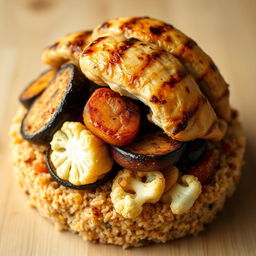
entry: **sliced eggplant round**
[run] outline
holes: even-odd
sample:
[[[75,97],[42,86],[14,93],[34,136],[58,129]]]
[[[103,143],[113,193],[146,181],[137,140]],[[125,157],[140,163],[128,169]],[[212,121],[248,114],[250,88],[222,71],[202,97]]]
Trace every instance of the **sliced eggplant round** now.
[[[116,162],[125,168],[136,171],[153,171],[162,170],[175,163],[178,161],[185,148],[186,144],[172,139],[165,134],[158,128],[154,128],[153,130],[150,129],[149,131],[139,134],[135,141],[131,144],[127,146],[119,147],[115,146],[111,146],[111,150],[112,156]]]
[[[118,164],[115,163],[110,171],[103,176],[95,182],[93,183],[82,185],[75,185],[66,180],[61,179],[56,173],[55,167],[53,165],[51,161],[50,155],[52,151],[49,149],[46,156],[46,164],[52,177],[60,184],[64,186],[72,189],[81,190],[85,190],[97,188],[99,186],[114,178],[116,174],[121,168]]]
[[[27,108],[29,108],[37,97],[47,88],[49,84],[52,79],[56,74],[57,73],[57,69],[48,69],[48,70],[40,74],[38,78],[37,78],[33,81],[24,89],[20,95],[19,100],[22,105]]]
[[[196,140],[189,142],[188,142],[185,150],[177,164],[178,168],[182,171],[195,164],[202,158],[207,148],[207,145],[206,140],[200,139],[196,139]]]
[[[49,142],[54,134],[62,125],[66,120],[75,121],[81,118],[83,109],[84,106],[88,97],[89,87],[89,82],[77,67],[72,64],[66,64],[57,73],[43,93],[36,99],[24,117],[21,126],[21,134],[24,139],[35,143],[44,144]]]

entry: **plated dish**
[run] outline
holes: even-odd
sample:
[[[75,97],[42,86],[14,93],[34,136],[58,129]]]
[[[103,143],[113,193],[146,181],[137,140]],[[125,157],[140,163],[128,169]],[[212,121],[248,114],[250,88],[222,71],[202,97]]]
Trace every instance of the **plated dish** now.
[[[15,174],[31,203],[42,215],[52,220],[59,229],[77,233],[87,240],[103,243],[120,245],[125,248],[142,246],[152,243],[162,243],[185,236],[198,234],[216,215],[222,208],[227,198],[232,195],[239,180],[245,145],[245,138],[238,117],[238,112],[230,107],[228,86],[211,58],[191,39],[171,25],[148,17],[127,17],[107,21],[90,31],[83,31],[67,35],[45,49],[42,56],[43,62],[50,67],[30,83],[22,92],[19,99],[21,104],[11,127],[12,146]]]

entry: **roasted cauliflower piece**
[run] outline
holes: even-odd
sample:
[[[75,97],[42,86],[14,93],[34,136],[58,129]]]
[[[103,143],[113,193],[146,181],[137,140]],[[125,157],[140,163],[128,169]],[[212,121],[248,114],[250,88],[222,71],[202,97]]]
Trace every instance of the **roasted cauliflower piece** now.
[[[56,170],[56,173],[61,179],[66,180],[75,185],[80,185],[89,184],[95,182],[104,174],[111,170],[113,164],[113,160],[110,156],[107,146],[104,142],[91,133],[85,126],[78,122],[65,122],[60,130],[55,133],[50,144],[52,152],[51,155],[51,161]]]
[[[124,217],[133,219],[137,217],[142,212],[143,208],[143,204],[148,203],[156,203],[160,198],[164,190],[165,184],[164,178],[162,173],[157,171],[151,172],[133,172],[127,169],[123,169],[125,170],[120,171],[114,180],[112,187],[111,198],[113,204],[116,211]]]
[[[202,188],[201,184],[195,176],[191,175],[185,175],[181,177],[182,185],[178,183],[175,184],[168,192],[164,194],[161,200],[164,203],[170,203],[170,207],[173,213],[176,214],[182,214],[187,212],[193,205],[201,193]]]

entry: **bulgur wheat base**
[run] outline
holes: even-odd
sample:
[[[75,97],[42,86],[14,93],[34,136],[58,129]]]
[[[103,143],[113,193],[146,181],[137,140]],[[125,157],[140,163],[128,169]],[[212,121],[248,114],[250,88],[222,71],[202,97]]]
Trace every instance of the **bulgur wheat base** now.
[[[155,204],[148,204],[144,205],[143,212],[135,219],[126,219],[114,211],[110,196],[112,180],[94,190],[82,191],[73,190],[60,185],[53,179],[49,173],[44,171],[45,161],[46,146],[32,144],[21,138],[20,131],[20,125],[25,112],[24,108],[20,108],[13,122],[10,132],[15,175],[20,185],[28,196],[31,206],[36,207],[40,214],[50,219],[59,230],[67,230],[77,233],[86,240],[90,240],[101,243],[121,245],[125,248],[142,246],[151,243],[160,243],[190,235],[195,235],[204,229],[204,225],[212,221],[215,216],[222,208],[226,198],[232,195],[239,180],[245,145],[245,140],[240,123],[237,119],[237,113],[233,110],[233,116],[227,133],[224,139],[220,142],[211,142],[210,145],[218,155],[219,159],[219,164],[215,175],[211,183],[203,186],[203,190],[200,196],[188,213],[180,215],[173,215],[169,205],[159,202]]]

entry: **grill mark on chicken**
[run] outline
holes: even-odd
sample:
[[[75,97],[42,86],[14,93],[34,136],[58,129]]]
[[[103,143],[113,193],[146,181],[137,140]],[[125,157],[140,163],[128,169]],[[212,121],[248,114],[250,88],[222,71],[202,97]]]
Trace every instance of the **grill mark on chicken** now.
[[[148,27],[147,23],[145,24],[143,24],[143,20],[147,19],[151,19],[150,18],[146,16],[144,17],[136,17],[132,18],[126,22],[121,25],[120,28],[120,29],[124,31],[125,30],[131,30],[139,23],[141,23],[142,28],[143,26],[153,35],[160,35],[164,33],[165,32],[167,32],[174,28],[171,24],[162,23],[164,24],[162,25],[150,26]]]
[[[184,71],[177,71],[175,74],[170,76],[169,80],[164,82],[162,86],[163,86],[163,87],[167,85],[171,87],[172,88],[174,88],[176,85],[177,84],[181,82],[187,75],[188,74]]]
[[[81,52],[85,43],[84,39],[80,39],[79,37],[79,39],[74,41],[71,45],[70,47],[70,51],[73,53],[77,52]]]
[[[66,46],[72,54],[76,53],[80,53],[83,49],[84,47],[87,43],[88,36],[93,32],[90,31],[86,31],[79,33],[77,36],[72,39],[72,41],[68,41],[66,44]]]
[[[101,42],[103,40],[107,38],[107,36],[102,36],[104,37],[100,37],[93,41],[90,45],[90,47],[94,46]]]
[[[139,39],[133,37],[131,38],[130,38],[124,41],[124,44],[128,46],[133,46],[137,41],[138,43]]]
[[[124,55],[126,51],[132,47],[135,43],[139,41],[138,39],[134,38],[130,38],[125,40],[124,40],[121,45],[117,49],[109,50],[108,51],[111,55],[111,57],[109,61],[109,63],[113,65],[118,64],[121,62],[121,59]]]
[[[194,107],[194,108],[186,112],[183,112],[183,117],[181,121],[177,124],[177,128],[173,131],[173,135],[175,135],[182,131],[186,129],[189,121],[196,113],[199,110],[200,106],[201,105],[206,103],[207,101],[205,97],[203,96],[199,98],[197,103]]]
[[[111,55],[111,58],[109,60],[109,64],[115,65],[120,63],[121,62],[120,59],[122,58],[123,54],[124,53],[117,51],[119,50],[112,50],[114,51],[109,51]]]
[[[164,104],[168,101],[164,100],[161,100],[157,97],[154,95],[153,95],[150,100],[150,102],[154,103],[158,104],[156,103],[163,104]]]
[[[179,51],[180,52],[175,53],[174,55],[178,58],[183,56],[186,52],[191,50],[192,51],[195,46],[196,48],[197,44],[194,40],[190,39],[192,38],[187,38],[189,39],[184,43]]]
[[[151,54],[146,55],[145,58],[146,59],[143,66],[141,67],[139,72],[131,77],[129,84],[134,85],[135,81],[142,76],[146,69],[153,65],[161,56],[164,52],[163,50],[159,50],[155,52],[154,52]],[[141,55],[140,58],[141,56],[143,60],[143,58]]]
[[[87,31],[83,31],[79,33],[76,37],[77,38],[86,38],[92,34],[92,31],[90,30],[85,30]]]
[[[93,31],[84,31],[79,33],[75,36],[75,37],[65,42],[65,41],[66,40],[62,41],[64,39],[59,40],[49,47],[47,48],[50,50],[55,51],[59,50],[56,48],[59,48],[66,47],[67,51],[72,54],[74,53],[78,53],[82,51],[85,44],[87,44],[88,35],[89,37]],[[71,35],[73,35],[71,34],[69,35],[67,35],[67,37]]]
[[[188,40],[184,45],[186,47],[190,49],[193,49],[194,46],[197,46],[197,43],[193,40],[190,38]]]
[[[169,43],[171,43],[173,41],[171,37],[168,35],[165,37],[165,41]]]
[[[139,42],[141,41],[135,38],[130,38],[125,40],[124,40],[121,45],[117,48],[112,50],[108,50],[109,54],[110,52],[111,57],[109,61],[109,64],[114,65],[119,64],[121,61],[121,59],[124,55],[126,51],[132,47],[135,43]],[[134,84],[135,80],[141,76],[145,70],[147,68],[153,64],[161,55],[164,51],[162,50],[158,50],[160,51],[154,52],[150,55],[146,55],[146,61],[144,65],[145,66],[142,66],[139,73],[135,75],[131,78],[131,84]],[[144,59],[143,56],[138,56],[138,57],[141,61]]]
[[[171,25],[163,25],[159,26],[153,26],[149,27],[150,32],[155,35],[161,35],[163,33],[168,31],[173,28]]]
[[[108,37],[106,36],[102,36],[104,37],[100,37],[93,41],[89,46],[82,54],[82,56],[88,55],[94,53],[94,49],[93,49],[95,45],[96,45],[106,38]]]
[[[82,56],[88,55],[93,53],[95,51],[93,49],[89,48],[85,50],[82,54]]]
[[[81,34],[76,37],[72,42],[70,46],[70,49],[72,53],[78,53],[82,52],[83,49],[87,42],[86,43],[87,36],[88,38],[88,33]]]
[[[211,61],[205,71],[197,80],[200,84],[205,78],[209,72],[214,71],[212,72],[216,72],[218,71],[218,67],[216,66],[214,62]]]

